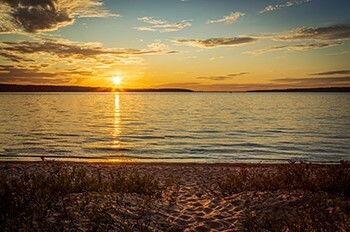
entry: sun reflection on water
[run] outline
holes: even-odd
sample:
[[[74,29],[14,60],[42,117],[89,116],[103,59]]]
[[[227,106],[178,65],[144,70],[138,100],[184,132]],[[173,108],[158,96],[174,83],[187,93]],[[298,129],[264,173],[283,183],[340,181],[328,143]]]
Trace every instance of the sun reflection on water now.
[[[121,158],[111,158],[113,159],[108,159],[107,158],[108,162],[115,163],[125,163],[134,162],[134,161],[133,159]]]
[[[120,94],[121,93],[118,92],[114,93],[114,118],[112,136],[112,149],[116,151],[120,150],[122,149],[121,138],[122,127],[121,126],[121,118],[120,114],[121,110],[120,105]],[[109,158],[108,157],[107,162],[115,163],[134,162],[134,160],[129,158],[120,157],[116,158]]]
[[[120,116],[120,93],[118,92],[116,92],[114,96],[115,105],[114,110],[114,119],[112,136],[113,138],[112,144],[112,148],[115,150],[117,150],[121,148],[120,137],[121,133]]]

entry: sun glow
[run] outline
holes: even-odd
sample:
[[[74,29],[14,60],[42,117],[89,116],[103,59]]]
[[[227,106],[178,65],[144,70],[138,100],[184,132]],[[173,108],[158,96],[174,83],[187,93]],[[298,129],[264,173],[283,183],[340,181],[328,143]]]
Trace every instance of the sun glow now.
[[[114,84],[116,85],[120,85],[121,83],[122,78],[120,76],[116,76],[112,78]]]

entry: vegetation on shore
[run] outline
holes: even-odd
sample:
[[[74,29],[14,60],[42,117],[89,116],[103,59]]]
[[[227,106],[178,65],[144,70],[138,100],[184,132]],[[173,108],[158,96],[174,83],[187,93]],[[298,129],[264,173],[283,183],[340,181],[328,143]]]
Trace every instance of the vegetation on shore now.
[[[162,197],[166,199],[171,198],[171,192],[167,191],[173,184],[171,179],[162,184],[152,175],[135,173],[127,174],[121,170],[104,177],[101,172],[89,173],[86,168],[73,166],[71,170],[66,170],[59,164],[48,162],[49,168],[49,173],[34,174],[30,173],[15,177],[0,176],[0,227],[5,231],[69,231],[84,228],[90,231],[151,231],[149,213],[152,208],[152,203]],[[129,212],[131,202],[123,198],[127,194],[135,195],[133,201],[137,203],[135,212]],[[119,214],[119,218],[112,218],[114,214]],[[163,225],[168,229],[173,227],[167,225]]]
[[[44,162],[48,167],[46,173],[28,173],[10,176],[0,175],[0,227],[4,231],[67,231],[83,229],[89,231],[179,231],[183,229],[170,221],[164,222],[154,217],[159,209],[160,204],[176,205],[180,186],[175,178],[167,178],[160,181],[154,174],[129,173],[122,171],[107,173],[98,171],[88,171],[86,167],[69,166],[65,167],[55,162]],[[269,193],[279,191],[283,194],[297,191],[301,191],[301,197],[296,200],[287,202],[285,207],[269,210],[261,214],[245,209],[238,225],[241,231],[350,231],[350,162],[344,162],[334,165],[318,165],[290,162],[289,164],[277,165],[270,168],[256,166],[223,173],[217,176],[208,176],[204,187],[199,185],[199,189],[208,189],[208,194],[220,198],[224,198],[250,191],[255,196],[260,197],[259,193]]]
[[[302,191],[306,194],[300,199],[294,202],[290,205],[286,205],[283,209],[275,209],[259,216],[254,212],[246,213],[242,226],[242,231],[291,231],[295,232],[310,231],[350,231],[350,162],[341,161],[339,165],[314,165],[302,162],[300,163],[291,162],[287,165],[279,165],[276,169],[260,171],[256,170],[242,170],[237,173],[226,174],[224,177],[218,177],[216,188],[222,195],[226,196],[245,191],[279,191],[283,190],[292,191]]]

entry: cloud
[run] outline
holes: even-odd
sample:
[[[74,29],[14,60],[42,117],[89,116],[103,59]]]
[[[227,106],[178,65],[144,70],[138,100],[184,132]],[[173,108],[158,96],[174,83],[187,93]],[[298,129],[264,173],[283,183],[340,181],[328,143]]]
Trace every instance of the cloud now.
[[[309,74],[312,75],[350,75],[350,70],[334,70],[336,71],[330,71],[317,73]]]
[[[138,27],[134,27],[134,29],[141,31],[157,31],[163,33],[169,32],[178,31],[184,28],[191,26],[190,20],[183,20],[175,23],[171,23],[164,20],[156,19],[153,17],[141,17],[143,18],[138,18],[138,20],[145,23],[150,24],[150,26]]]
[[[244,84],[205,84],[193,82],[177,83],[169,83],[159,84],[151,87],[158,88],[185,88],[197,91],[237,91],[260,90],[285,89],[294,88],[318,88],[335,87],[339,87],[350,86],[350,77],[328,77],[324,78],[287,78],[275,79],[268,83],[250,84],[252,83]]]
[[[262,10],[258,13],[264,13],[273,11],[278,10],[282,8],[289,7],[297,5],[299,5],[310,2],[313,0],[290,0],[283,4],[271,5],[267,6]]]
[[[220,60],[224,58],[224,56],[214,56],[216,57],[212,57],[208,60],[213,61]]]
[[[182,57],[178,60],[184,60],[195,59],[198,57],[196,56],[185,56],[187,57]]]
[[[201,77],[196,77],[197,79],[212,80],[217,81],[221,81],[225,80],[232,79],[235,77],[241,76],[249,73],[245,72],[240,72],[242,73],[237,73],[229,74],[222,76],[217,76]]]
[[[269,52],[285,50],[288,51],[305,51],[315,49],[319,49],[324,48],[341,45],[343,43],[339,42],[329,42],[327,43],[316,43],[306,44],[288,45],[276,46],[262,49],[251,51],[244,52],[243,54],[250,54],[257,55]]]
[[[226,76],[212,76],[208,77],[197,77],[197,79],[212,80],[217,81],[221,81],[229,79],[231,79],[234,77]]]
[[[250,73],[247,72],[242,72],[240,73],[228,74],[228,76],[233,77],[235,77],[245,75]]]
[[[338,52],[327,54],[327,56],[332,56],[345,55],[350,53],[350,51],[342,51]]]
[[[68,83],[71,79],[71,75],[92,75],[92,72],[87,71],[71,70],[67,70],[59,72],[44,72],[37,68],[23,68],[17,67],[13,65],[0,65],[0,82],[4,83],[5,82],[9,82],[14,83],[18,82],[21,83],[25,82],[30,83],[43,83],[43,82],[51,84],[59,84]]]
[[[350,24],[336,24],[338,25],[334,25],[325,27],[308,27],[298,28],[287,32],[282,34],[270,36],[271,39],[282,41],[288,41],[311,40],[319,41],[338,40],[349,40],[350,38]]]
[[[188,46],[206,48],[210,48],[224,46],[238,46],[254,42],[258,39],[256,39],[252,37],[234,37],[232,38],[211,38],[202,40],[188,39],[175,40],[174,42],[177,44]]]
[[[176,53],[176,51],[166,51],[161,49],[164,47],[159,47],[155,50],[123,49],[125,48],[105,48],[99,43],[79,43],[61,39],[40,39],[37,41],[28,41],[6,42],[0,42],[0,47],[2,50],[0,56],[13,60],[18,59],[18,61],[22,61],[26,55],[30,57],[33,55],[31,54],[50,54],[60,58],[87,59],[91,58],[96,59],[103,56],[110,56],[123,57],[133,55],[167,54]],[[33,60],[30,58],[28,58],[28,60]]]
[[[155,40],[154,42],[148,45],[148,48],[153,51],[162,51],[169,50],[169,46],[165,44],[161,43],[161,41],[159,40]]]
[[[114,75],[116,69],[121,70],[120,66],[133,65],[133,70],[137,69],[136,65],[140,66],[143,62],[142,56],[146,55],[169,54],[177,53],[176,51],[164,50],[168,48],[161,44],[152,43],[148,49],[105,48],[101,43],[82,43],[59,39],[47,39],[37,38],[31,41],[0,42],[0,57],[10,65],[0,67],[0,81],[5,82],[17,82],[24,81],[28,83],[59,83],[82,84],[85,80],[90,86],[93,80],[105,79],[101,81],[96,81],[96,84],[108,83],[107,79]],[[57,81],[53,79],[58,79],[62,82]]]
[[[0,52],[0,57],[4,57],[4,58],[9,60],[13,62],[34,62],[35,60],[27,58],[24,57],[19,54],[17,54],[17,55],[11,52]]]
[[[235,22],[241,17],[245,15],[244,13],[240,12],[231,12],[230,15],[226,16],[223,17],[223,18],[215,20],[209,20],[208,19],[207,24],[216,23],[222,23],[231,24]]]
[[[330,86],[340,84],[350,84],[350,76],[346,76],[342,77],[320,77],[300,78],[283,78],[271,80],[274,82],[287,83],[291,83],[304,85],[309,86],[315,84],[324,86],[325,85]]]
[[[244,52],[243,54],[261,54],[274,51],[280,51],[284,50],[289,51],[306,51],[308,50],[326,48],[336,46],[343,45],[343,41],[350,40],[350,24],[337,24],[325,27],[305,27],[293,29],[286,32],[279,33],[267,35],[255,35],[252,37],[259,39],[269,39],[275,41],[291,43],[292,42],[304,42],[301,44],[284,44],[276,46],[261,49],[257,50]]]
[[[100,17],[119,16],[118,14],[114,14],[103,8],[102,7],[103,3],[95,0],[18,0],[2,0],[0,3],[0,33],[39,33],[57,30],[58,28],[73,24],[76,18],[95,17]]]

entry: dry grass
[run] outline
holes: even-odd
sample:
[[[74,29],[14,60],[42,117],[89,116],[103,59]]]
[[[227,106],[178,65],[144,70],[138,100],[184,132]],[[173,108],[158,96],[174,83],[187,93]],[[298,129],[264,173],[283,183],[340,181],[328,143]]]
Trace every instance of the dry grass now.
[[[247,213],[242,223],[242,231],[282,231],[304,232],[315,231],[350,231],[350,203],[342,198],[331,196],[326,193],[318,193],[309,195],[296,202],[286,210],[269,211],[269,212],[261,215],[257,215],[253,213]]]
[[[164,220],[160,221],[154,216],[159,210],[160,205],[165,203],[172,207],[177,204],[180,186],[179,179],[169,176],[161,181],[157,179],[155,175],[113,170],[101,172],[97,169],[90,169],[73,165],[66,166],[53,162],[46,162],[47,168],[43,173],[36,172],[24,173],[16,175],[0,175],[0,227],[2,231],[74,231],[78,230],[95,231],[181,231],[177,225]],[[350,231],[350,162],[344,162],[334,165],[319,165],[292,162],[285,164],[266,166],[262,165],[242,166],[217,172],[211,176],[205,176],[203,183],[205,187],[201,186],[202,181],[198,181],[198,186],[191,186],[199,190],[195,194],[198,199],[214,196],[224,199],[230,199],[234,194],[251,193],[259,197],[277,192],[277,196],[300,191],[302,197],[284,202],[280,209],[260,210],[258,215],[253,208],[258,204],[264,208],[263,199],[252,199],[254,203],[250,203],[244,206],[238,227],[242,231]]]
[[[99,172],[92,174],[82,167],[78,168],[74,167],[69,171],[63,170],[61,165],[50,162],[49,173],[37,174],[26,174],[16,177],[12,177],[0,176],[0,226],[3,231],[16,231],[20,230],[29,231],[62,231],[80,228],[85,219],[85,226],[88,230],[95,231],[105,231],[109,230],[128,231],[149,231],[150,223],[147,212],[151,210],[152,202],[162,197],[164,192],[169,187],[162,185],[153,175],[133,173],[129,175],[123,172],[118,172],[106,177]],[[126,193],[131,194],[135,194],[139,203],[137,212],[131,213],[125,213],[129,210],[123,199]],[[97,196],[110,197],[108,206],[105,199],[99,201]],[[119,218],[113,218],[113,214],[122,214]]]
[[[287,190],[306,190],[314,192],[319,192],[321,191],[349,198],[350,196],[350,162],[343,161],[339,164],[331,165],[316,165],[304,163],[303,162],[299,163],[290,162],[289,164],[282,164],[277,166],[276,169],[265,170],[255,169],[244,169],[239,172],[226,174],[217,178],[217,188],[221,194],[225,196],[244,191],[272,191],[284,189]]]
[[[285,165],[280,165],[275,169],[262,171],[258,169],[244,169],[237,173],[230,173],[222,177],[217,178],[215,189],[222,195],[226,196],[245,191],[277,191],[281,190],[294,191],[303,191],[305,196],[288,207],[288,210],[267,211],[265,214],[259,215],[250,212],[246,214],[242,226],[243,231],[312,231],[350,231],[350,163],[342,161],[339,165],[315,165],[304,163],[299,163],[291,162]]]

